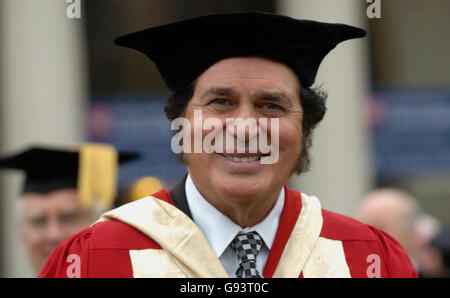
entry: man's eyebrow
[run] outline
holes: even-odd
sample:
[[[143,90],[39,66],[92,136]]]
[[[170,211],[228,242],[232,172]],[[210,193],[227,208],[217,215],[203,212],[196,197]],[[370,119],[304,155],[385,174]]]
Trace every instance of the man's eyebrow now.
[[[273,102],[277,102],[281,104],[289,105],[292,104],[290,97],[286,94],[282,92],[271,91],[267,91],[263,90],[265,91],[260,91],[256,92],[254,96],[261,99]]]
[[[214,86],[216,87],[212,87],[206,91],[202,97],[205,98],[211,96],[238,96],[241,94],[235,89],[230,87]]]
[[[276,102],[283,104],[288,105],[292,104],[291,100],[289,96],[282,92],[265,90],[261,90],[254,93],[252,97],[258,98],[269,101]],[[202,97],[206,98],[210,96],[232,96],[239,97],[240,95],[239,91],[231,87],[218,86],[214,86],[207,90]]]

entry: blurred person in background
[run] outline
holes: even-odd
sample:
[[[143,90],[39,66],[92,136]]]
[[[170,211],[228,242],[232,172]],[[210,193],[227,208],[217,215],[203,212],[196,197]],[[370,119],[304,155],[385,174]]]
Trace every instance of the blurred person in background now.
[[[437,233],[438,226],[438,222],[430,216],[422,213],[421,208],[416,199],[406,192],[402,190],[393,188],[380,188],[369,192],[361,201],[358,207],[356,217],[363,222],[376,227],[384,231],[392,236],[401,243],[409,255],[416,270],[420,276],[440,274],[439,263],[439,259],[435,250],[429,246],[429,242],[433,236]]]
[[[445,268],[443,263],[443,259],[438,247],[433,246],[431,241],[441,232],[441,226],[438,220],[429,214],[421,214],[414,225],[414,239],[413,243],[414,249],[414,259],[417,271],[420,277],[428,278],[429,277],[445,277]]]
[[[424,277],[443,277],[450,278],[450,226],[446,226],[429,242],[429,246],[434,250],[434,256],[435,260],[434,267],[431,267],[432,270],[424,272]],[[426,272],[429,275],[425,275]]]
[[[411,196],[405,192],[394,188],[377,189],[367,194],[361,201],[357,210],[356,217],[363,222],[378,228],[389,234],[399,241],[410,256],[413,254],[413,247],[414,227],[417,219],[420,213],[420,208],[416,200]]]
[[[87,227],[103,212],[111,208],[115,196],[117,168],[119,163],[130,161],[138,156],[132,153],[124,153],[118,154],[114,147],[101,144],[84,144],[74,150],[44,147],[33,147],[17,154],[0,159],[0,168],[6,169],[21,170],[26,175],[22,194],[18,203],[17,218],[19,233],[34,271],[38,273],[55,247],[68,237]]]
[[[416,199],[405,191],[393,188],[381,188],[372,191],[365,196],[359,204],[356,217],[363,222],[378,228],[389,234],[399,241],[406,250],[417,272],[420,277],[445,277],[447,273],[444,261],[444,256],[446,252],[445,233],[433,244],[432,239],[438,236],[440,229],[440,224],[435,218],[422,212],[421,208]]]

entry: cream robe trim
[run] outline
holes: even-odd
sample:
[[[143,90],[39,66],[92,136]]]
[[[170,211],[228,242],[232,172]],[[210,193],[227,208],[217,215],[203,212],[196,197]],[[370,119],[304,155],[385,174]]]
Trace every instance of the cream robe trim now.
[[[346,261],[343,247],[341,241],[328,239],[321,237],[319,237],[311,254],[303,268],[303,276],[306,278],[346,278],[351,277],[349,269]]]
[[[164,250],[130,250],[130,256],[133,268],[134,277],[228,277],[227,273],[203,234],[196,224],[180,210],[168,203],[153,197],[147,197],[104,213],[99,221],[114,219],[122,221],[136,228],[158,243]]]
[[[302,208],[299,216],[283,252],[279,263],[274,273],[273,277],[282,277],[297,278],[302,271],[304,277],[350,277],[349,269],[345,259],[345,255],[341,241],[327,239],[319,236],[323,225],[323,221],[321,205],[319,201],[316,197],[302,194]]]
[[[137,277],[144,278],[148,277],[159,278],[182,277],[186,277],[186,275],[178,265],[172,261],[172,258],[169,253],[162,249],[142,249],[140,250],[130,250],[129,253],[133,271],[133,277]]]
[[[302,208],[291,234],[287,242],[273,276],[275,278],[285,277],[292,278],[298,278],[319,237],[323,222],[320,202],[316,197],[303,194],[301,194],[302,200]]]

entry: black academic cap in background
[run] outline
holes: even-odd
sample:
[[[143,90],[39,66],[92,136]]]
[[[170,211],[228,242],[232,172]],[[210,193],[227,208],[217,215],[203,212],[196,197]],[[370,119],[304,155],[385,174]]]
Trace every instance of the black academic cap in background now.
[[[0,159],[0,168],[13,169],[24,171],[26,176],[23,191],[25,193],[34,193],[45,194],[57,190],[67,188],[77,188],[79,180],[80,158],[80,149],[69,150],[41,147],[33,147],[16,154],[5,157]],[[136,159],[139,155],[133,152],[120,152],[118,155],[118,163],[124,163]]]
[[[296,19],[280,15],[261,12],[243,12],[203,16],[165,25],[150,28],[116,38],[115,43],[120,46],[127,47],[140,51],[153,60],[170,90],[174,91],[186,86],[194,80],[208,68],[220,60],[231,57],[250,56],[262,56],[282,62],[291,67],[299,78],[302,86],[308,87],[313,84],[320,64],[324,58],[338,43],[350,39],[364,37],[367,33],[363,29],[343,24],[335,24]]]

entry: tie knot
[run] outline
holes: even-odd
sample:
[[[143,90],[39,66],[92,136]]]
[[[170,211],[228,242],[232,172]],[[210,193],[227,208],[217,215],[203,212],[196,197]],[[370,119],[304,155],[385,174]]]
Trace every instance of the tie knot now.
[[[257,232],[254,231],[246,233],[240,232],[234,239],[231,244],[233,248],[236,252],[238,256],[239,260],[239,264],[249,262],[256,262],[256,258],[261,249],[263,242],[261,238]]]

